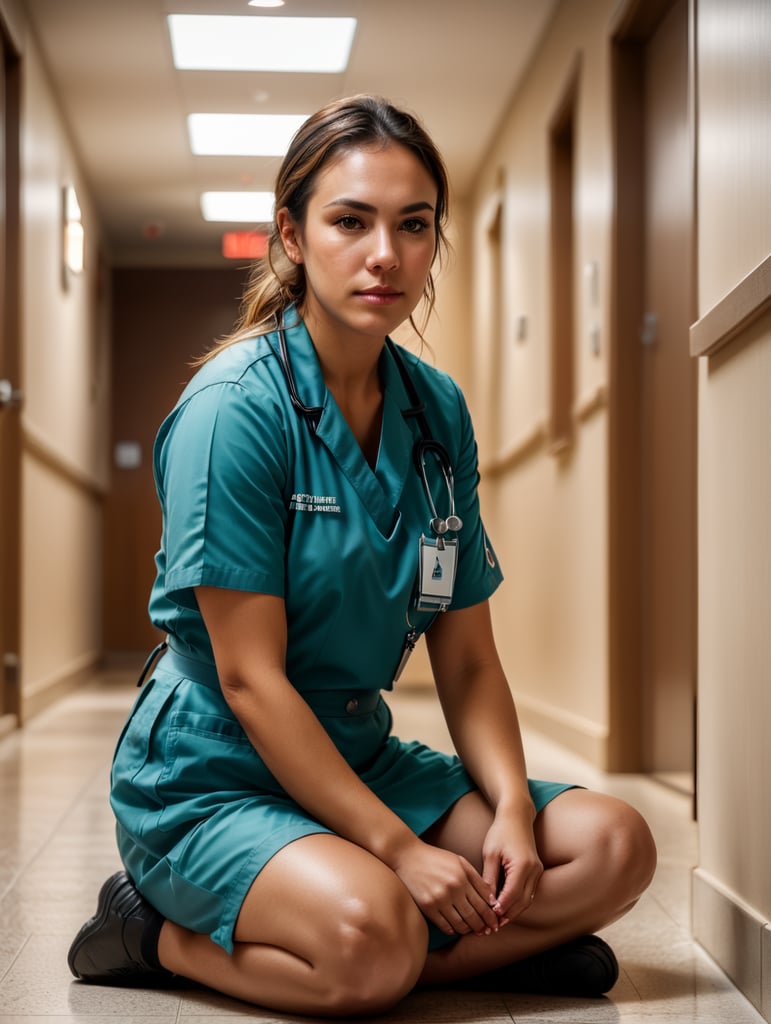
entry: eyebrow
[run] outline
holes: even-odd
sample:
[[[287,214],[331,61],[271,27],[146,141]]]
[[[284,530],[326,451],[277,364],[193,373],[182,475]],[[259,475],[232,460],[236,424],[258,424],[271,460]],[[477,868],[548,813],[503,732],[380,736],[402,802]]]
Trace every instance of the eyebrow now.
[[[341,197],[325,204],[325,208],[337,206],[348,207],[362,212],[373,213],[377,213],[377,208],[373,205],[349,198]],[[422,211],[427,211],[434,212],[434,207],[428,201],[419,201],[405,206],[399,211],[402,215]]]

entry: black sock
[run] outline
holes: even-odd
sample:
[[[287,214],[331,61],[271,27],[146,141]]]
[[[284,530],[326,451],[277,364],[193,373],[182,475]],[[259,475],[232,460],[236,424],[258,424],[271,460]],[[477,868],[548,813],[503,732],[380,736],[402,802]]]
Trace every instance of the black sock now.
[[[140,949],[142,957],[148,966],[160,971],[166,970],[161,963],[158,956],[158,947],[160,932],[164,922],[163,916],[155,910],[144,924],[141,938]]]

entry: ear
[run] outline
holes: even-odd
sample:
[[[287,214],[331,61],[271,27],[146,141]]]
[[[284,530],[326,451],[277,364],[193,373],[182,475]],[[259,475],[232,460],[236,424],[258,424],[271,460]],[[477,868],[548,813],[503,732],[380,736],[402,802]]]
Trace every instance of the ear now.
[[[287,208],[283,207],[276,212],[276,223],[284,249],[289,259],[298,265],[304,262],[297,227]]]

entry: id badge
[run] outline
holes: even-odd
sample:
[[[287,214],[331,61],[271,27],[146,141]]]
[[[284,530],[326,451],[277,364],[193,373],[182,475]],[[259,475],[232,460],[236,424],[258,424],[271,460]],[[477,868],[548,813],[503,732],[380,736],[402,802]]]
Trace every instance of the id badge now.
[[[457,564],[458,546],[457,539],[432,538],[420,537],[419,586],[416,602],[416,609],[423,611],[444,611],[452,602]]]

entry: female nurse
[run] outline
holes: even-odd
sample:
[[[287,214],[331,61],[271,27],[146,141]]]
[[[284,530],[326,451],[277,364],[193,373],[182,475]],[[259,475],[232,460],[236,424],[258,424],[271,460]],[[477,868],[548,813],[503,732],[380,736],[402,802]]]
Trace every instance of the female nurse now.
[[[650,882],[656,857],[651,834],[637,811],[612,797],[528,778],[515,708],[493,639],[487,602],[502,578],[478,509],[476,447],[464,399],[450,378],[390,342],[388,335],[434,295],[431,269],[445,246],[448,188],[442,159],[414,117],[375,97],[359,96],[333,103],[312,116],[294,137],[277,178],[275,223],[268,256],[254,270],[236,332],[207,355],[157,436],[154,466],[164,525],[149,613],[169,642],[144,684],[115,751],[111,795],[124,870],[104,882],[96,912],[74,939],[68,962],[77,979],[98,984],[165,985],[179,976],[275,1011],[335,1017],[383,1011],[418,985],[470,985],[596,997],[613,987],[619,970],[611,949],[593,933],[629,910]],[[437,692],[458,756],[398,740],[383,699],[418,636],[425,633]]]

